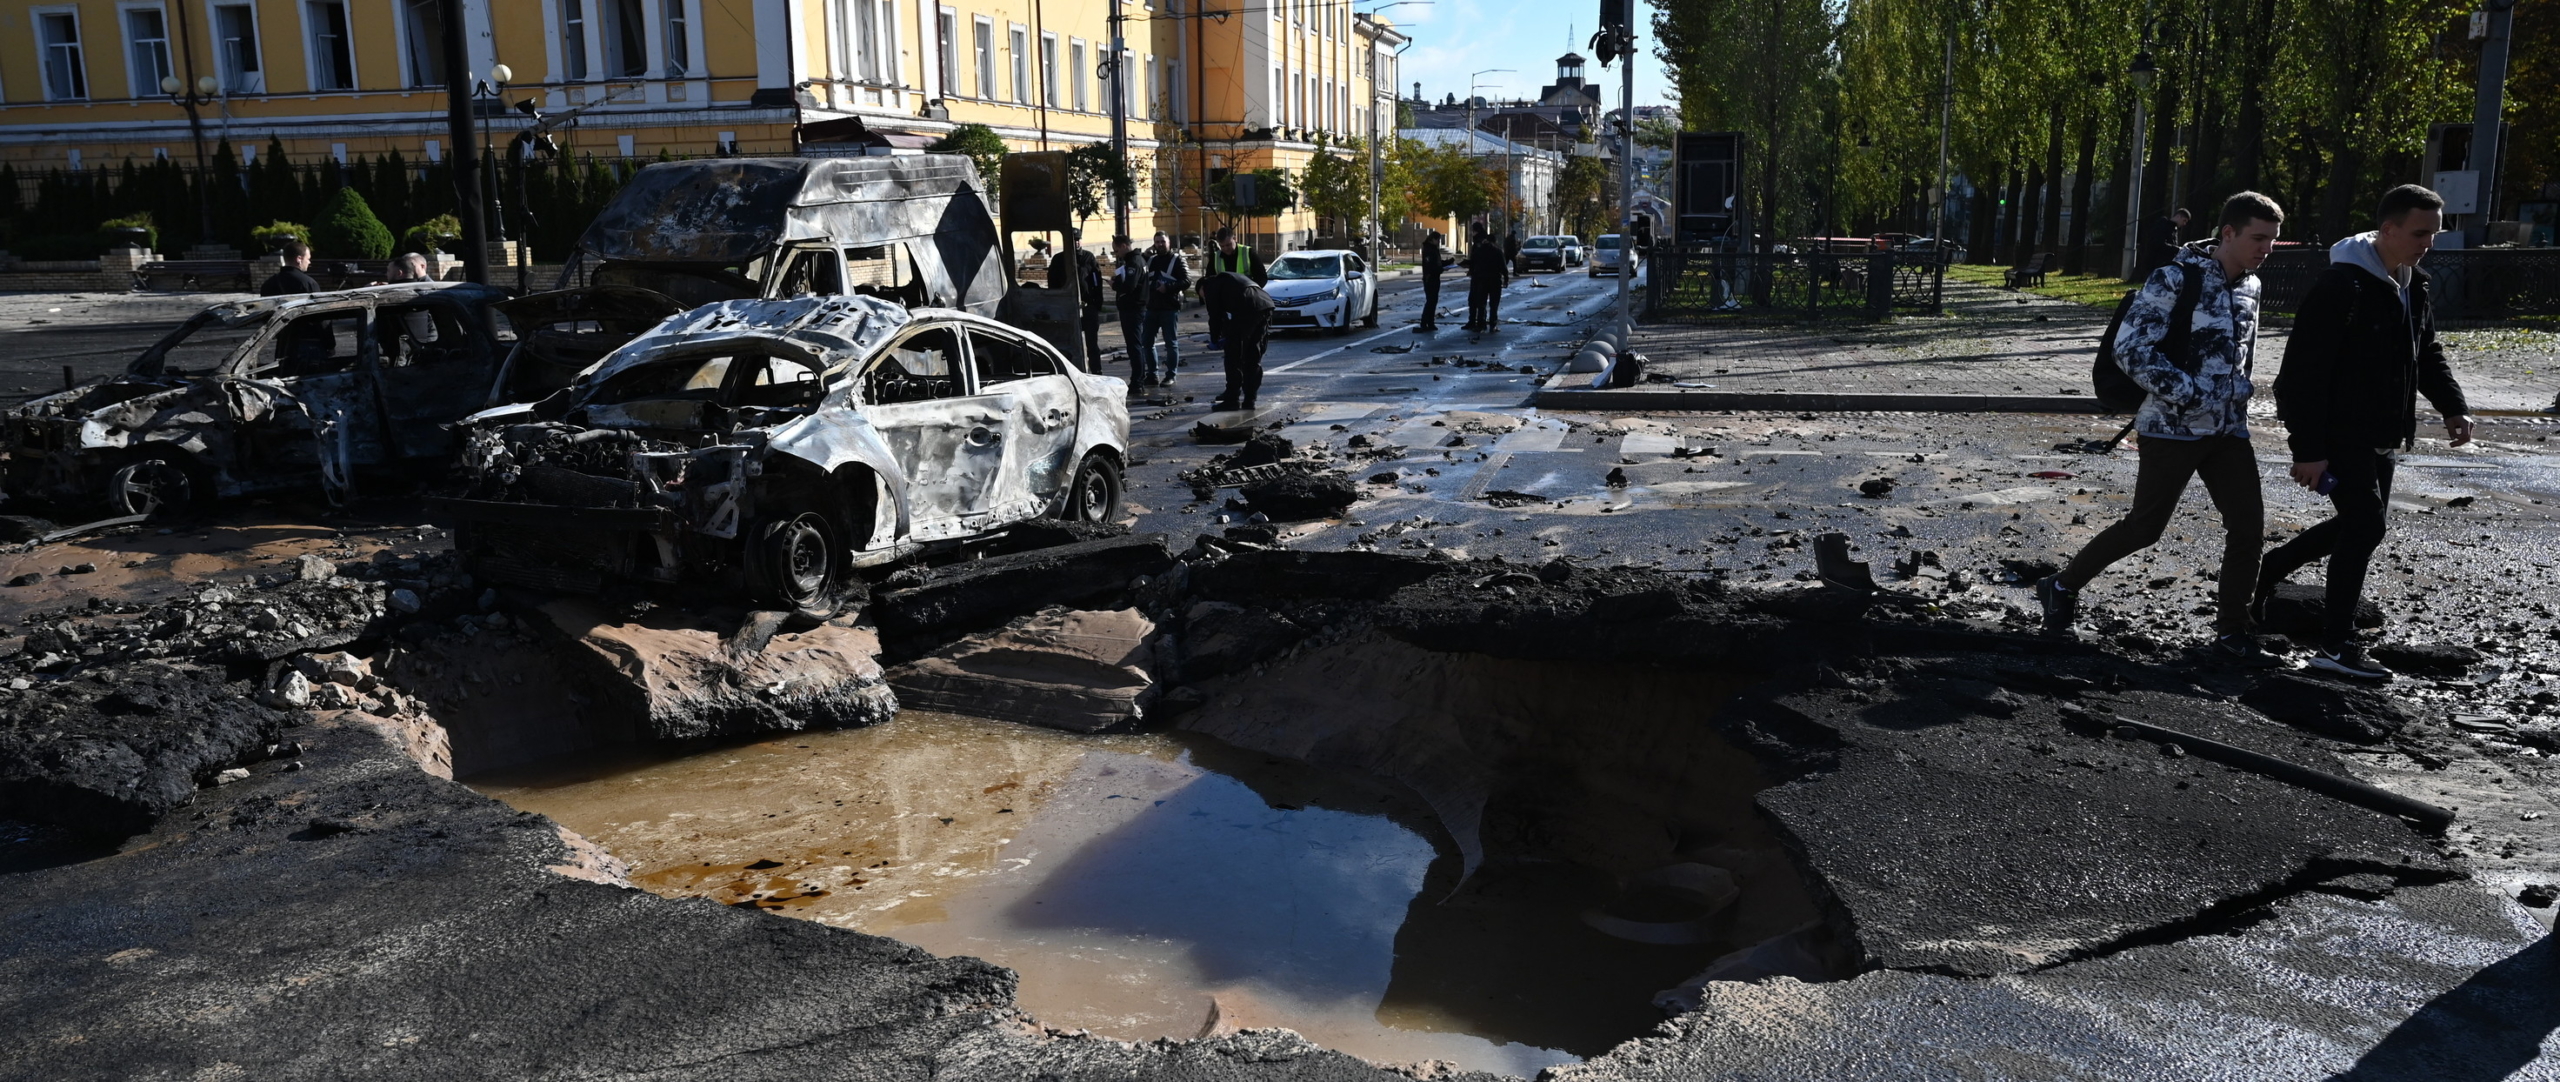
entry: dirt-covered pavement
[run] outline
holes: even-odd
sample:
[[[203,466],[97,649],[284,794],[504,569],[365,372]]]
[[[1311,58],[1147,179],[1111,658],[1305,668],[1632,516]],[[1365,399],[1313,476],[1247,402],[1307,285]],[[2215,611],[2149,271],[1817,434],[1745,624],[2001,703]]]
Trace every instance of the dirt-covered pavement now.
[[[2091,586],[2078,639],[2036,635],[2023,583],[2124,511],[2134,456],[2091,452],[2105,419],[2030,415],[1547,415],[1521,405],[1608,292],[1581,279],[1515,287],[1516,328],[1416,340],[1403,293],[1380,331],[1283,341],[1259,418],[1201,439],[1210,386],[1138,407],[1130,535],[1057,529],[1050,546],[887,579],[861,617],[806,628],[715,605],[600,608],[476,583],[400,489],[344,511],[286,499],[1,553],[0,704],[0,1077],[1363,1078],[1460,1076],[1446,1067],[1371,1065],[1267,1029],[1140,1045],[1047,1030],[1014,1007],[1012,972],[762,910],[636,891],[611,852],[449,781],[478,769],[671,737],[863,722],[933,658],[951,695],[985,637],[1075,612],[1142,614],[1156,658],[1084,693],[1067,680],[1028,693],[1129,710],[1254,751],[1394,779],[1430,805],[1473,866],[1569,859],[1628,876],[1723,838],[1749,909],[1778,920],[1686,985],[1662,991],[1663,1027],[1555,1078],[2559,1078],[2560,966],[2549,932],[2560,856],[2560,642],[2549,614],[2560,475],[2543,418],[2493,418],[2471,449],[2425,443],[2408,461],[2372,592],[2375,638],[2408,674],[2382,690],[2217,665],[2202,654],[2219,539],[2199,493],[2160,546]],[[2316,500],[2280,484],[2272,418],[2262,428],[2271,544],[2320,517]],[[1838,532],[1889,597],[1817,582],[1815,548]],[[2401,816],[2413,801],[2453,813],[2440,833]],[[2277,606],[2277,632],[2309,616],[2298,596]]]

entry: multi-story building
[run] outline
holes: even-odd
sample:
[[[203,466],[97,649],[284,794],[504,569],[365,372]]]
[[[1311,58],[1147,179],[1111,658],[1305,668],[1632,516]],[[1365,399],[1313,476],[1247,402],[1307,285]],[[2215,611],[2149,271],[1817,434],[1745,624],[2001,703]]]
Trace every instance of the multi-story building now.
[[[1131,228],[1198,235],[1227,220],[1217,198],[1229,173],[1266,168],[1301,169],[1318,149],[1393,128],[1394,52],[1408,40],[1385,21],[1356,15],[1345,0],[968,0],[463,0],[464,39],[475,88],[503,64],[510,81],[485,87],[484,121],[501,144],[527,121],[510,108],[529,97],[551,117],[575,116],[553,136],[567,154],[605,157],[915,150],[962,123],[988,124],[1016,151],[1068,147],[1112,138],[1114,103],[1124,106],[1132,165],[1142,179]],[[29,31],[0,35],[0,160],[21,169],[108,167],[129,159],[192,158],[198,136],[250,160],[274,139],[298,161],[400,153],[411,163],[440,161],[449,142],[441,3],[429,0],[0,0],[0,23]],[[1315,224],[1304,208],[1240,220],[1246,231],[1280,244],[1305,240]],[[211,86],[191,108],[161,88]]]

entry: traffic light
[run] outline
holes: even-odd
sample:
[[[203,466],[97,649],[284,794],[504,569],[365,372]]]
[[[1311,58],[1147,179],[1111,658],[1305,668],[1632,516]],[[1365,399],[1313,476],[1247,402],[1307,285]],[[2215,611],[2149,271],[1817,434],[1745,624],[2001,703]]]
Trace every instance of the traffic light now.
[[[1623,48],[1630,52],[1631,30],[1629,7],[1631,0],[1600,0],[1599,28],[1591,40],[1590,47],[1603,67],[1607,67],[1620,55]]]

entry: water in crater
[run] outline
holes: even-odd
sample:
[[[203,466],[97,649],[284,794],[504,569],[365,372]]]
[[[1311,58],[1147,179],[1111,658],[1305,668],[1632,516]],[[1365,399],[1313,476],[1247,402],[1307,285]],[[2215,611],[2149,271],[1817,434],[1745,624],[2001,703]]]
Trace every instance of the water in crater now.
[[[1612,886],[1566,864],[1462,874],[1457,851],[1420,801],[1391,782],[1269,758],[1192,734],[1077,735],[913,711],[882,726],[726,745],[681,756],[595,760],[470,778],[481,792],[564,823],[631,864],[634,884],[661,895],[703,897],[896,938],[939,954],[975,956],[1020,972],[1019,1005],[1046,1025],[1132,1040],[1281,1026],[1328,1047],[1387,1064],[1447,1059],[1465,1067],[1524,1075],[1601,1052],[1661,1021],[1649,998],[1704,968],[1710,949],[1636,944],[1601,936],[1578,918]]]

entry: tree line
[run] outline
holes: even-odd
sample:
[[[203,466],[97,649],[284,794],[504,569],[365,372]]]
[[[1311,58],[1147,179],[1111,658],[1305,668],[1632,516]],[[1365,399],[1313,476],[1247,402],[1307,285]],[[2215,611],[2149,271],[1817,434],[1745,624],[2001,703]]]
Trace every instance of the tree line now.
[[[2204,219],[2232,191],[2266,191],[2289,210],[2286,239],[2328,241],[2362,229],[2382,189],[2418,180],[2431,124],[2470,122],[2479,51],[2468,34],[2467,0],[1654,0],[1655,53],[1667,66],[1688,130],[1741,130],[1749,136],[1748,191],[1760,232],[1782,238],[1825,230],[1925,232],[1938,166],[1943,83],[1952,79],[1948,153],[1966,232],[1957,236],[1980,261],[2017,261],[2030,251],[2058,251],[2078,271],[2085,255],[2121,245],[2138,95],[2148,110],[2141,203],[2148,217],[2185,205]],[[2508,209],[2560,174],[2560,51],[2526,46],[2560,19],[2560,0],[2519,0],[2507,98],[2511,135],[2501,179]],[[2136,55],[2147,52],[2156,71],[2145,90],[2132,75]]]

